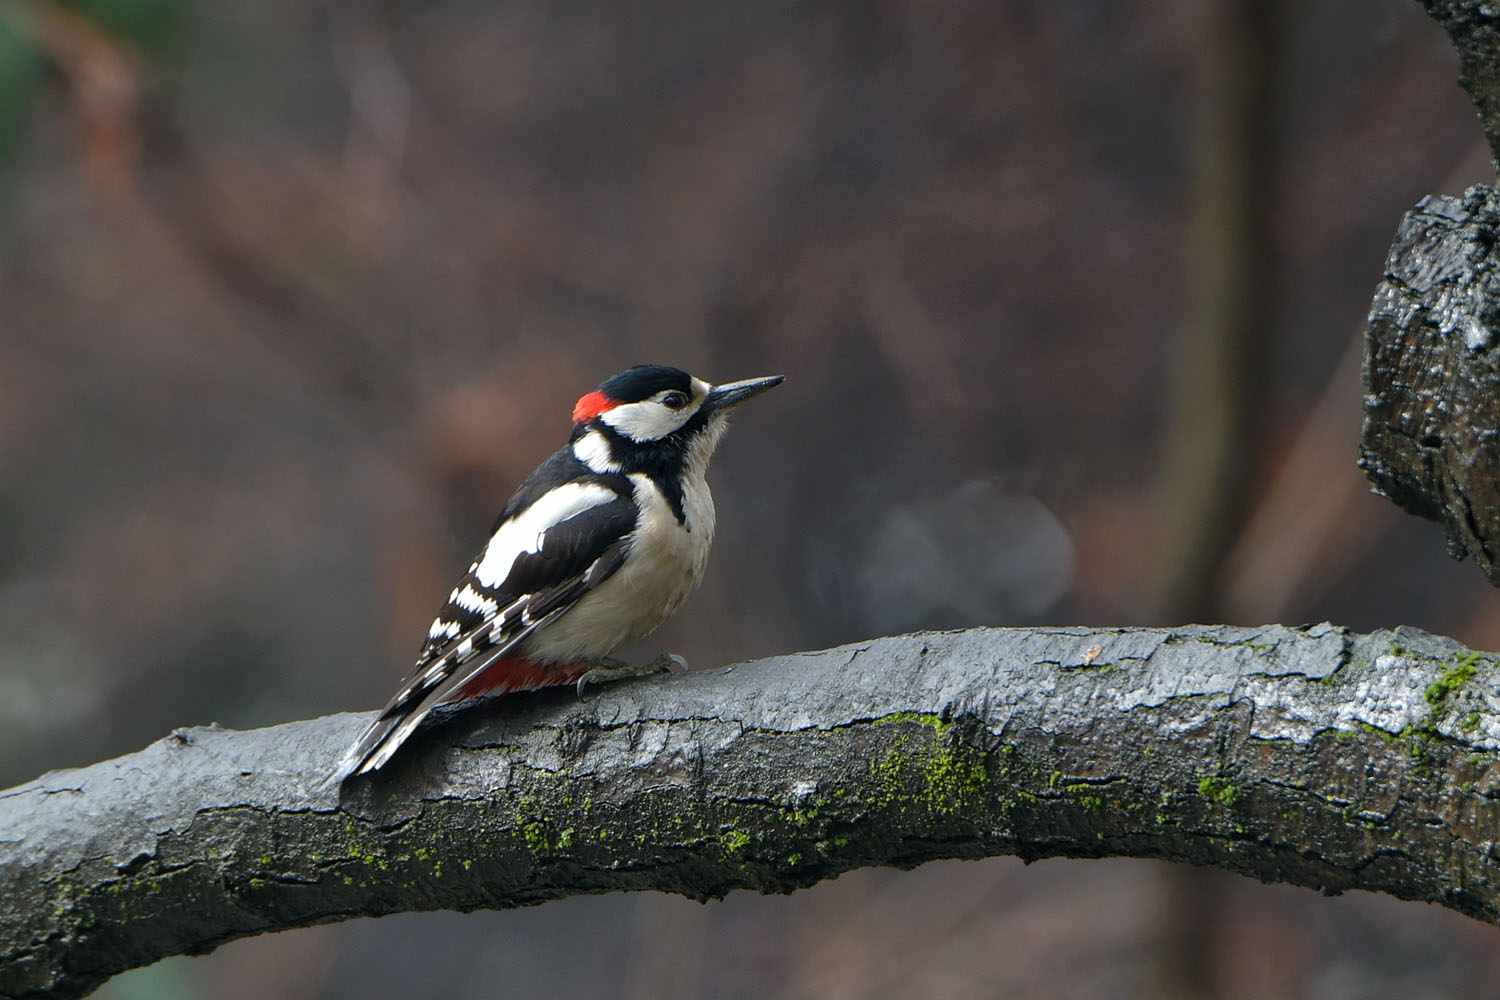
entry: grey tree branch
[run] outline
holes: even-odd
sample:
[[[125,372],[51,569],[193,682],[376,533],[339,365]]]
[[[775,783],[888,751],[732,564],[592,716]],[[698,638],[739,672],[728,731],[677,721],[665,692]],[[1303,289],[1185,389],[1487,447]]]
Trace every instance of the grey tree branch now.
[[[1326,624],[1310,628],[986,629],[899,637],[591,691],[582,702],[563,690],[452,712],[418,736],[388,772],[338,790],[321,781],[368,716],[342,715],[241,733],[212,727],[181,730],[137,753],[79,770],[55,772],[0,795],[0,995],[77,997],[118,971],[255,933],[394,911],[515,907],[575,894],[651,888],[707,900],[739,888],[784,893],[855,868],[996,855],[1168,858],[1336,892],[1356,887],[1438,902],[1492,923],[1500,920],[1494,843],[1500,826],[1500,666],[1448,640],[1408,629],[1361,636]]]

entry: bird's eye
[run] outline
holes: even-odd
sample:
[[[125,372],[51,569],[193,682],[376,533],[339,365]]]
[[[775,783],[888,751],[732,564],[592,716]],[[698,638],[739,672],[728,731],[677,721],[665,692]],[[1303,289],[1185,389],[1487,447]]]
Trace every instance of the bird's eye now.
[[[680,410],[687,404],[688,400],[685,394],[677,391],[672,391],[663,396],[661,400],[661,404],[672,410]]]

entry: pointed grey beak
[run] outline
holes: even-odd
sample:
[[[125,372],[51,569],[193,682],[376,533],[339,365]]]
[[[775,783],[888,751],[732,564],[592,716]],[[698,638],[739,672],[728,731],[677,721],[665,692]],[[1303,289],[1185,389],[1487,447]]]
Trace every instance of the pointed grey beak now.
[[[705,408],[716,410],[726,410],[733,407],[755,395],[782,383],[786,377],[778,375],[745,380],[716,386],[711,389],[705,402]]]

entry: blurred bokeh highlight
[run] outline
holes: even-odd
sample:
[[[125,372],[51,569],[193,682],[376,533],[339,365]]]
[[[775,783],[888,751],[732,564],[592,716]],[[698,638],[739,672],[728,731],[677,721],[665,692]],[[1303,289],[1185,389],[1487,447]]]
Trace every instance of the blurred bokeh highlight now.
[[[713,469],[721,529],[705,586],[637,655],[673,650],[700,667],[906,630],[984,625],[1335,621],[1360,629],[1411,623],[1485,649],[1500,647],[1500,601],[1476,569],[1447,559],[1440,532],[1370,495],[1354,463],[1359,414],[1358,337],[1398,216],[1424,196],[1494,177],[1444,35],[1411,0],[1117,4],[1104,0],[702,4],[664,2],[0,0],[0,785],[130,751],[187,723],[246,727],[378,706],[408,666],[430,619],[516,481],[565,440],[572,400],[630,363],[669,362],[716,381],[783,372],[787,386],[740,416]],[[1152,863],[995,860],[855,873],[784,899],[739,895],[705,906],[658,894],[575,899],[510,913],[411,915],[263,937],[119,977],[97,995],[109,999],[560,997],[1474,997],[1500,982],[1500,932],[1446,911],[1357,893],[1340,899]]]

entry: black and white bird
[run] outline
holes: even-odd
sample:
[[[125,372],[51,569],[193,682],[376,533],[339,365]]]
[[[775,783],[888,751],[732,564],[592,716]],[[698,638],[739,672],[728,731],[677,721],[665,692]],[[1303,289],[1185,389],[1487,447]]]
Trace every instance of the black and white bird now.
[[[705,473],[734,406],[784,381],[779,375],[715,386],[671,366],[637,366],[609,379],[577,401],[569,443],[541,464],[509,498],[487,542],[434,621],[411,676],[345,756],[335,775],[336,781],[383,767],[434,706],[474,696],[584,682],[667,668],[677,658],[664,656],[640,669],[609,659],[615,651],[653,631],[677,610],[703,576],[715,526],[715,512]]]

